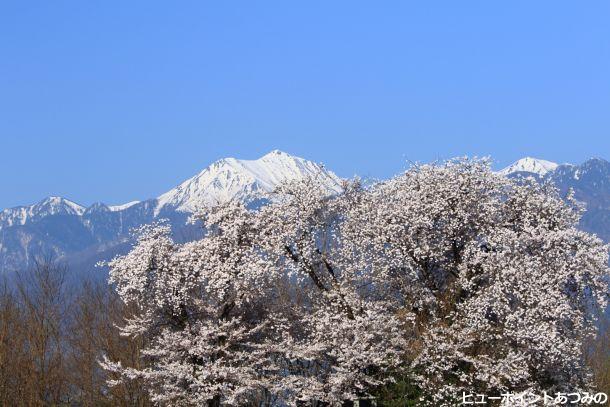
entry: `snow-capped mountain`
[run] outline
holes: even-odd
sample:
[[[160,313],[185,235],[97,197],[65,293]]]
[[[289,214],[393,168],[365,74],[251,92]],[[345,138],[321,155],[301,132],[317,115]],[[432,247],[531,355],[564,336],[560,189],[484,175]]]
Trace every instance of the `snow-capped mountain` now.
[[[507,167],[499,171],[498,173],[505,176],[516,173],[523,172],[531,173],[536,174],[541,177],[545,176],[548,173],[555,170],[558,166],[558,164],[553,162],[534,158],[530,157],[526,157],[519,160]]]
[[[109,259],[116,254],[128,249],[130,232],[132,228],[163,218],[168,218],[179,239],[191,239],[201,232],[185,224],[192,211],[201,207],[236,198],[247,204],[259,204],[265,193],[271,191],[282,181],[308,177],[315,177],[324,183],[330,191],[339,191],[341,181],[335,174],[316,163],[278,151],[272,152],[256,160],[244,160],[228,158],[215,162],[195,176],[156,198],[112,206],[96,203],[86,208],[67,199],[58,197],[49,197],[34,205],[13,208],[0,211],[0,273],[29,266],[34,258],[51,255],[64,258],[82,271],[88,272],[97,260]],[[610,163],[601,159],[591,159],[580,165],[558,165],[549,161],[525,158],[499,172],[510,177],[531,175],[540,180],[546,180],[555,183],[564,196],[569,188],[574,190],[576,198],[586,203],[587,210],[582,219],[580,227],[610,241]]]
[[[83,214],[86,208],[64,198],[51,196],[36,204],[28,206],[23,206],[7,209],[0,212],[0,229],[4,226],[22,225],[39,219],[46,216],[61,214],[79,216]]]
[[[111,256],[113,247],[123,246],[132,228],[149,223],[159,218],[169,219],[175,230],[181,229],[181,235],[192,234],[184,232],[186,221],[192,212],[200,208],[233,199],[238,199],[247,204],[260,203],[266,193],[270,192],[283,181],[315,177],[328,187],[329,191],[339,191],[340,179],[321,165],[280,151],[275,150],[256,160],[221,159],[173,189],[155,198],[144,201],[134,201],[122,205],[108,206],[102,203],[96,203],[86,208],[65,198],[51,197],[33,205],[13,208],[0,211],[0,272],[28,266],[35,257],[51,255],[58,257],[79,257],[81,263],[84,256],[99,256],[102,251]]]
[[[340,180],[336,175],[319,164],[275,150],[256,160],[241,160],[233,158],[228,158],[217,161],[192,178],[185,181],[177,187],[156,198],[158,203],[155,213],[158,214],[167,209],[183,212],[193,212],[205,205],[212,205],[235,199],[248,203],[261,199],[266,194],[273,191],[281,182],[309,177],[317,177],[332,191],[340,191]]]

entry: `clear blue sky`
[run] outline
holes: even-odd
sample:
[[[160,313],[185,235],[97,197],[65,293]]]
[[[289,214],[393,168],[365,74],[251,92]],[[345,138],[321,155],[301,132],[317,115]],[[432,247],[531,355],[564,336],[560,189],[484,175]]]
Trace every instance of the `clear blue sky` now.
[[[303,1],[74,1],[0,1],[0,208],[35,202],[48,195],[62,195],[86,205],[99,200],[111,204],[157,196],[221,157],[255,158],[275,148],[324,163],[340,175],[390,176],[404,168],[406,161],[427,161],[461,155],[491,155],[498,168],[526,155],[562,162],[580,162],[594,155],[610,159],[610,1]]]

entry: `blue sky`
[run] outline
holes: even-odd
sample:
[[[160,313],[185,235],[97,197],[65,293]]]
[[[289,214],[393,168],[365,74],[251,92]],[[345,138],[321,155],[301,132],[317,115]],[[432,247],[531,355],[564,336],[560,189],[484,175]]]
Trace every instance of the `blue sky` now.
[[[526,155],[562,162],[580,162],[592,156],[610,157],[610,1],[398,1],[394,2],[326,1],[289,2],[285,1],[104,1],[59,1],[0,2],[0,208],[32,203],[48,195],[63,195],[85,205],[99,200],[111,204],[157,196],[221,157],[255,158],[275,148],[324,163],[340,175],[389,176],[403,169],[408,161],[427,161],[463,155],[491,155],[498,168]]]

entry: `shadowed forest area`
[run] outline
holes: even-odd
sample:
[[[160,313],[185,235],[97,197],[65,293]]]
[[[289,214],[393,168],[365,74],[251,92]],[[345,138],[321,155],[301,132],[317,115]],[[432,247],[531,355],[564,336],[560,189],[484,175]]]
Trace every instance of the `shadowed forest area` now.
[[[127,366],[137,366],[141,363],[140,352],[143,343],[120,336],[117,327],[131,311],[125,308],[109,286],[104,283],[83,283],[77,287],[68,283],[70,270],[49,260],[37,263],[34,267],[19,274],[15,284],[4,283],[0,293],[0,406],[46,406],[71,405],[94,406],[146,406],[151,405],[145,392],[137,382],[109,387],[106,382],[113,379],[98,365],[102,355],[111,355]]]

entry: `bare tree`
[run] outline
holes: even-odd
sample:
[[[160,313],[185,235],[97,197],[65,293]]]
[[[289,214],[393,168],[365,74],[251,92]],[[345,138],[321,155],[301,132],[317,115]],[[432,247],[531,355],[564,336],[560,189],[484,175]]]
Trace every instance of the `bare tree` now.
[[[66,374],[65,365],[66,344],[63,339],[68,327],[68,314],[69,301],[66,281],[67,269],[48,258],[35,262],[33,268],[17,273],[15,298],[20,310],[22,332],[19,343],[26,354],[19,365],[23,373],[21,384],[22,392],[22,400],[25,404],[34,405],[59,404],[69,401],[69,379]]]
[[[610,320],[608,315],[600,315],[600,325],[597,336],[586,344],[586,359],[587,365],[590,369],[593,375],[593,382],[596,390],[610,395]],[[610,405],[609,401],[606,405]]]
[[[10,290],[6,281],[4,281],[0,293],[0,405],[17,405],[23,400],[26,395],[26,384],[29,380],[28,373],[29,369],[27,355],[28,350],[25,346],[26,329],[24,316],[22,310],[17,303],[15,294]]]
[[[126,366],[141,367],[143,362],[140,354],[143,344],[141,338],[133,340],[120,335],[118,325],[132,312],[120,302],[112,288],[105,284],[85,282],[76,297],[72,307],[71,329],[68,337],[71,378],[76,399],[83,405],[88,406],[110,405],[117,406],[133,406],[144,407],[150,405],[147,393],[139,381],[132,381],[120,385],[109,387],[106,382],[113,379],[106,370],[102,369],[100,362],[103,356],[107,355],[119,361]]]

